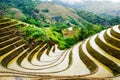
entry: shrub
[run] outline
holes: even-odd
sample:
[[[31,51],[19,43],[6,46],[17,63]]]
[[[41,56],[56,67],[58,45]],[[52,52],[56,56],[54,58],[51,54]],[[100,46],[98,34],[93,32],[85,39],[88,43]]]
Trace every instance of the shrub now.
[[[30,26],[27,27],[19,26],[18,27],[22,32],[23,37],[27,40],[29,40],[31,38],[35,38],[35,40],[42,40],[46,41],[47,36],[45,32],[46,31],[44,31],[41,29],[36,27]]]

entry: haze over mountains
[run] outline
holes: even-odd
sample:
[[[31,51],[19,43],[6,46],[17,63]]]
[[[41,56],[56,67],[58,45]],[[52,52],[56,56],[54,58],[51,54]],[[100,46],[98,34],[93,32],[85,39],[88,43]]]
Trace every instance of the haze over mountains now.
[[[120,16],[120,4],[119,6],[120,2],[119,0],[43,0],[41,1],[48,2],[52,2],[63,5],[67,7],[71,7],[72,8],[85,10],[89,11],[102,15],[106,14],[111,15]]]

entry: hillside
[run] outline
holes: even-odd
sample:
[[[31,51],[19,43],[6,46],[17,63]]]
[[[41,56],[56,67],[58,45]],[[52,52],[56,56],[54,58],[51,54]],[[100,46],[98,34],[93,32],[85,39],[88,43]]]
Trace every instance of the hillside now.
[[[67,27],[76,26],[80,26],[80,27],[85,25],[86,24],[92,23],[93,25],[96,24],[110,27],[108,26],[116,25],[120,23],[120,19],[119,15],[113,15],[105,13],[101,13],[99,14],[93,11],[92,10],[94,10],[98,9],[100,8],[95,7],[95,9],[93,9],[92,7],[89,2],[87,2],[85,4],[83,4],[90,8],[86,8],[88,9],[91,8],[91,10],[86,10],[86,9],[83,8],[82,11],[78,9],[79,10],[76,10],[67,6],[67,9],[64,4],[60,4],[54,0],[55,3],[49,2],[42,2],[38,0],[33,1],[29,0],[24,1],[24,0],[21,1],[17,0],[1,0],[0,3],[0,15],[12,18],[21,20],[30,24],[33,24],[39,27],[47,27],[52,26],[49,24],[55,24],[57,22],[61,22],[67,26]],[[111,12],[107,12],[109,13],[116,12],[113,9]],[[79,7],[79,8],[83,7],[81,3],[81,7]],[[117,7],[115,8],[119,10],[119,8]],[[109,9],[110,9],[108,5],[107,7]],[[97,10],[99,11],[97,12],[103,12],[101,11]],[[87,5],[86,4],[88,3],[89,3],[89,5]],[[104,9],[107,11],[109,11],[109,10]],[[96,1],[96,5],[98,4]],[[108,4],[110,5],[113,3]],[[102,10],[104,10],[103,7]],[[10,3],[7,3],[8,2]]]
[[[20,1],[16,2],[12,1],[9,2],[11,3],[7,4],[7,0],[3,1],[1,1],[0,8],[1,12],[0,13],[1,16],[4,16],[12,18],[21,20],[30,24],[33,24],[40,27],[42,26],[42,27],[46,26],[48,27],[51,25],[49,24],[54,24],[58,22],[62,22],[64,24],[69,27],[74,26],[84,26],[85,23],[88,24],[90,23],[88,22],[87,21],[83,19],[70,9],[60,5],[53,3],[48,3],[50,2],[46,3],[38,2],[27,1],[23,2],[25,1],[18,2]],[[28,3],[30,4],[27,4]],[[19,5],[21,6],[18,6]],[[28,6],[30,7],[27,7]],[[80,20],[82,21],[79,21]]]
[[[9,78],[13,80],[16,79],[23,79],[23,80],[27,78],[28,80],[33,79],[33,80],[42,79],[50,79],[48,78],[55,79],[81,79],[95,80],[93,79],[101,80],[112,79],[119,80],[120,70],[119,66],[120,64],[120,55],[119,57],[120,49],[120,26],[116,25],[95,35],[90,37],[83,41],[78,43],[72,47],[68,49],[64,50],[60,50],[57,46],[56,44],[49,46],[49,44],[43,41],[39,41],[35,44],[30,43],[28,44],[21,35],[21,31],[16,28],[18,27],[14,27],[20,25],[24,27],[29,27],[28,25],[22,22],[6,18],[0,18],[0,46],[0,73],[0,80],[8,79],[3,77],[11,77]]]
[[[42,3],[38,5],[37,4],[36,8],[39,12],[37,15],[43,16],[46,20],[47,21],[51,22],[52,23],[58,22],[62,22],[66,24],[70,24],[72,26],[73,25],[77,26],[80,25],[78,26],[83,25],[82,22],[78,21],[78,19],[83,19],[75,13],[70,10],[69,8],[64,8],[66,7],[53,3]],[[83,20],[85,24],[85,21],[87,24],[87,21]],[[69,25],[68,27],[70,27]]]
[[[70,27],[71,26],[83,26],[83,23],[89,24],[88,23],[88,22],[69,9],[64,7],[64,6],[59,5],[54,3],[44,3],[37,1],[36,2],[32,1],[17,1],[19,2],[13,1],[9,1],[9,5],[7,2],[7,0],[3,1],[1,1],[0,6],[0,11],[1,9],[0,14],[2,16],[4,16],[12,18],[21,20],[30,24],[33,24],[37,26],[42,27],[46,26],[48,27],[51,25],[49,24],[54,24],[58,22],[63,22],[61,23],[66,24],[66,26]],[[80,19],[84,22],[77,21],[79,20],[77,19]],[[16,16],[17,15],[19,16]]]
[[[79,15],[76,13],[74,9],[67,8],[63,6],[59,5],[58,4],[49,2],[47,3],[36,2],[27,0],[25,1],[17,1],[19,2],[13,1],[9,1],[9,5],[7,2],[7,0],[3,0],[5,1],[1,1],[1,10],[6,12],[7,13],[1,16],[11,17],[10,18],[18,19],[24,22],[37,26],[39,28],[41,28],[46,29],[46,33],[48,28],[49,29],[49,33],[48,35],[50,36],[48,42],[51,39],[56,43],[58,44],[60,48],[65,49],[70,47],[79,41],[83,40],[88,37],[96,33],[97,33],[106,28],[103,24],[101,27],[101,25],[89,22],[88,20],[83,18]],[[35,36],[35,38],[38,33],[39,35],[39,32],[34,34],[30,33],[30,34],[32,34],[27,37]],[[70,32],[69,28],[73,29]],[[4,4],[6,6],[3,6],[3,2]],[[35,31],[36,30],[32,31],[35,32]],[[72,39],[72,43],[71,41]],[[73,33],[75,34],[72,34]]]
[[[120,16],[120,12],[119,14],[120,10],[120,4],[119,6],[120,2],[118,2],[120,0],[113,0],[117,2],[112,2],[111,0],[97,0],[99,1],[93,0],[83,0],[73,1],[69,1],[65,0],[67,1],[61,0],[50,0],[53,2],[64,6],[78,9],[82,10],[86,10],[90,12],[97,13],[97,14],[105,16],[105,15],[109,15]]]
[[[43,1],[41,0],[0,0],[0,80],[47,80],[51,79],[56,80],[110,80],[120,80],[120,24],[120,17],[113,13],[108,14],[104,12],[102,3],[107,1],[100,2],[99,5],[97,1],[94,3],[90,1],[85,0],[86,3],[80,3],[80,9],[74,9],[62,2],[58,0]],[[101,5],[102,7],[98,9],[98,13],[89,10],[92,9],[94,5],[91,5],[91,3],[95,4],[95,9]],[[108,7],[104,9],[109,12],[107,9],[111,4],[109,1],[107,6]],[[115,7],[115,12],[117,7],[113,3],[114,8],[110,7],[112,11]],[[99,13],[99,9],[103,9],[103,12]],[[86,11],[86,6],[90,8],[90,9]],[[78,7],[79,1],[75,6]],[[81,10],[81,8],[85,8]],[[71,4],[70,2],[67,3]],[[118,11],[119,13],[119,8]]]
[[[119,11],[120,13],[120,7],[119,3],[115,3],[110,1],[105,1],[101,2],[88,2],[88,3],[84,5],[85,6],[81,8],[84,9],[98,14],[105,14],[117,16],[120,16]],[[91,4],[92,4],[92,5],[91,6]]]
[[[66,8],[63,6],[53,3],[41,3],[43,4],[39,4],[36,8],[42,12],[43,12],[46,17],[49,18],[56,17],[57,16],[61,16],[66,19],[69,19],[69,16],[75,19],[78,19],[79,17],[77,14],[73,13],[70,9]],[[48,9],[48,13],[46,12],[45,14],[44,10],[47,9]],[[59,9],[59,10],[58,11],[58,9]]]
[[[73,8],[79,10],[76,12],[80,14],[76,14],[78,15],[89,22],[95,24],[99,24],[107,26],[111,26],[115,25],[120,24],[120,12],[119,14],[120,10],[120,5],[119,5],[120,3],[118,2],[107,1],[99,0],[101,1],[97,0],[99,1],[93,0],[80,0],[70,1],[64,0],[66,1],[62,0],[52,0],[50,1],[64,6],[68,8]]]
[[[24,13],[11,2],[7,1],[8,0],[3,1],[1,0],[0,3],[0,12],[1,10],[0,15],[2,16],[6,16],[12,18],[19,19],[23,19],[21,18],[25,19],[26,18]],[[8,2],[10,3],[7,3]]]
[[[114,16],[105,14],[103,15],[98,15],[92,12],[89,12],[85,10],[76,10],[77,15],[78,15],[87,21],[94,24],[99,24],[107,26],[111,26],[115,25],[120,24],[120,16]]]

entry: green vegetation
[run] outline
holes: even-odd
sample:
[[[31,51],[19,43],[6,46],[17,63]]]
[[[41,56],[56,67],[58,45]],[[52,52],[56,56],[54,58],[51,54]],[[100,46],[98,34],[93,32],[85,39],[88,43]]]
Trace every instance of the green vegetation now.
[[[21,32],[21,33],[25,39],[25,40],[29,40],[30,38],[34,38],[36,41],[41,40],[46,40],[47,38],[47,36],[44,31],[39,28],[32,26],[25,27],[21,26],[17,26],[17,27]]]
[[[79,35],[80,40],[83,40],[90,36],[91,36],[101,31],[102,30],[107,29],[107,27],[100,25],[94,25],[90,23],[86,23],[88,24],[84,24],[84,27],[81,27]]]
[[[79,24],[75,19],[69,16],[69,21],[73,24],[78,26]]]
[[[51,27],[45,28],[40,28],[32,26],[28,26],[26,27],[22,26],[18,26],[19,31],[20,29],[21,35],[25,38],[23,39],[30,41],[28,40],[33,38],[36,41],[34,42],[43,41],[49,43],[51,45],[58,44],[60,49],[64,49],[69,48],[75,44],[76,43],[83,40],[84,39],[94,34],[99,32],[100,31],[104,29],[104,27],[102,26],[94,25],[94,26],[91,24],[86,24],[86,27],[74,27],[72,31],[70,31],[68,30],[68,26],[65,24],[59,22],[54,25],[48,25]],[[68,37],[65,37],[62,31],[63,30],[65,30],[65,32],[73,32],[70,34],[68,34]]]
[[[63,16],[56,16],[51,18],[53,19],[53,20],[57,22],[63,22],[65,20],[61,17]]]
[[[48,13],[50,11],[48,9],[45,9],[41,11],[44,12]]]
[[[58,44],[60,48],[61,49],[65,49],[71,47],[74,43],[74,38],[68,37],[70,38],[64,38],[62,34],[59,32],[58,33],[58,29],[54,27],[52,27],[48,29],[42,29],[32,26],[25,27],[23,26],[17,26],[17,27],[20,31],[22,36],[23,36],[25,40],[29,41],[29,39],[34,38],[35,42],[42,41],[49,43],[50,45],[53,44]]]
[[[15,11],[11,11],[11,8],[14,8],[18,10],[18,13],[20,13],[20,12],[24,14],[25,16],[26,17],[18,18],[18,19],[28,23],[31,24],[33,24],[37,26],[41,26],[41,21],[37,18],[39,17],[35,16],[35,12],[36,13],[40,12],[35,8],[40,2],[39,0],[34,1],[30,0],[1,0],[0,3],[0,10],[2,10],[2,12],[0,12],[0,15],[5,16],[7,16],[11,18],[15,18],[17,17],[13,15],[15,15]],[[17,14],[18,16],[22,14]]]
[[[30,40],[28,39],[34,38],[36,42],[41,40],[53,45],[54,44],[58,44],[61,49],[64,49],[69,48],[76,43],[83,40],[88,37],[93,35],[99,32],[104,29],[106,29],[105,25],[111,25],[118,24],[120,21],[119,17],[105,18],[103,18],[97,15],[90,12],[85,11],[81,11],[77,10],[78,11],[73,12],[70,10],[65,8],[65,7],[55,4],[48,4],[51,6],[47,7],[49,6],[47,4],[43,4],[38,0],[35,1],[31,0],[20,0],[22,1],[16,0],[1,0],[0,6],[0,10],[4,10],[2,11],[12,16],[9,16],[13,18],[16,16],[14,15],[16,15],[21,12],[22,15],[23,13],[24,18],[22,17],[19,18],[19,20],[39,27],[28,26],[28,27],[19,26],[19,28],[21,32],[25,39],[26,40]],[[69,26],[73,28],[73,30],[68,30]],[[57,11],[56,7],[60,8],[61,9]],[[40,3],[42,8],[38,8]],[[61,14],[65,12],[67,14]],[[13,10],[10,11],[11,7]],[[52,6],[52,9],[50,8],[49,7]],[[56,11],[53,10],[55,9]],[[16,13],[17,10],[17,14]],[[54,11],[51,11],[52,10]]]
[[[37,19],[27,17],[26,19],[22,19],[22,21],[23,21],[30,24],[35,25],[39,27],[43,26],[42,25],[42,21],[41,21]]]
[[[79,27],[73,26],[69,28],[62,25],[65,25],[65,23],[58,23],[54,25],[50,25],[49,27],[45,28],[40,28],[24,23],[18,21],[0,17],[1,18],[0,23],[0,36],[0,49],[1,65],[1,69],[5,74],[0,76],[8,76],[8,74],[12,74],[13,78],[14,76],[18,76],[25,77],[23,76],[31,77],[32,74],[32,78],[37,78],[41,76],[41,79],[48,77],[49,78],[58,78],[62,79],[63,77],[67,79],[81,79],[81,77],[88,76],[88,75],[93,77],[94,78],[88,77],[90,79],[97,79],[96,76],[101,77],[98,79],[108,79],[110,76],[110,79],[117,77],[119,78],[120,72],[119,60],[120,58],[120,48],[117,43],[120,43],[120,34],[117,29],[118,27],[120,30],[120,26],[114,26],[114,27],[107,30],[105,30],[98,34],[94,35],[94,36],[87,39],[82,42],[78,43],[77,45],[71,46],[78,41],[79,41],[80,36],[78,35],[83,35],[81,33],[83,30],[85,35],[83,37],[83,38],[87,35],[88,37],[88,33],[93,34],[100,31],[102,29],[104,29],[104,27],[98,25],[94,25],[87,22],[86,22],[85,26]],[[67,50],[59,50],[56,45],[53,44],[58,44],[60,48],[61,49],[65,49]],[[15,71],[16,71],[21,74],[17,75]],[[114,41],[115,45],[110,41]],[[65,75],[66,73],[67,72],[70,74]],[[52,74],[46,76],[45,74]],[[24,42],[23,43],[24,40],[29,40]],[[94,75],[94,74],[98,74],[99,75]],[[12,72],[8,71],[12,70]],[[52,77],[53,74],[54,77]],[[18,24],[15,23],[20,23]],[[106,39],[104,38],[107,37]],[[70,48],[69,47],[73,46]],[[43,72],[40,71],[42,70]],[[74,75],[72,76],[69,75]]]
[[[45,30],[46,31],[46,33],[49,36],[50,41],[52,41],[52,43],[55,43],[59,45],[59,48],[64,49],[71,47],[74,44],[74,38],[69,37],[69,38],[66,38],[62,35],[61,30],[59,28],[56,28],[56,27],[50,27],[50,28]],[[71,42],[71,41],[73,41]],[[73,43],[72,43],[73,42]]]
[[[81,17],[91,23],[96,24],[100,24],[106,26],[111,26],[116,25],[120,23],[120,16],[106,15],[104,14],[104,17],[102,17],[103,15],[98,15],[91,12],[90,12],[83,10],[79,11],[81,10],[76,10],[76,13]]]
[[[102,18],[99,16],[91,12],[83,11],[84,10],[80,11],[76,11],[79,16],[83,18],[89,22],[93,23],[94,24],[100,24],[104,25],[107,24],[107,23],[104,18]]]

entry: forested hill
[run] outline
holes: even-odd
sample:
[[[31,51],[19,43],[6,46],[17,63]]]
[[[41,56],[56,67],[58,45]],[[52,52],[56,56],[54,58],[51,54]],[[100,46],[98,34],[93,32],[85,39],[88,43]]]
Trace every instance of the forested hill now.
[[[40,1],[33,2],[35,1],[29,0],[0,0],[0,6],[1,14],[0,12],[1,15],[5,15],[6,17],[6,15],[10,17],[17,18],[21,18],[19,17],[24,18],[26,18],[26,16],[32,16],[30,15],[32,12],[32,10],[35,10],[35,6],[40,3],[38,2]],[[20,15],[18,16],[14,16],[16,15]],[[19,14],[24,14],[22,15]]]
[[[119,16],[107,15],[101,16],[85,10],[77,10],[69,8],[67,8],[61,5],[55,4],[57,3],[48,2],[44,2],[44,3],[39,0],[34,0],[36,1],[32,0],[0,0],[0,15],[2,16],[6,16],[12,18],[18,19],[28,23],[33,24],[37,26],[49,27],[49,24],[47,23],[61,22],[66,24],[70,26],[73,25],[78,26],[82,26],[87,22],[94,24],[98,24],[102,25],[107,26],[115,25],[120,23],[120,18]]]
[[[109,26],[113,25],[111,26],[115,25],[120,24],[120,16],[106,15],[108,14],[104,15],[106,14],[99,16],[101,15],[94,14],[96,13],[89,12],[85,10],[78,10],[76,11],[79,16],[80,16],[84,19],[91,23],[95,24],[99,24],[107,26]]]
[[[82,18],[82,16],[78,15],[76,11],[74,9],[70,9],[60,5],[53,3],[42,3],[38,1],[34,2],[35,1],[25,0],[26,1],[22,0],[17,2],[17,0],[5,0],[0,2],[0,7],[1,13],[0,11],[1,16],[3,16],[18,19],[22,21],[30,24],[35,25],[39,28],[41,28],[47,32],[48,37],[49,37],[47,41],[52,41],[56,44],[58,44],[61,49],[63,49],[68,48],[72,46],[79,41],[80,41],[96,33],[97,33],[106,28],[106,27],[102,25],[96,24],[90,22],[86,19]],[[37,28],[36,29],[30,28],[32,27],[28,27],[24,29],[22,29],[26,34],[24,35],[27,40],[31,37],[33,37],[37,39],[41,34]],[[38,32],[35,31],[37,30]]]
[[[50,29],[50,33],[54,35],[49,38],[51,39],[61,46],[61,48],[66,48],[70,47],[77,42],[82,40],[94,34],[99,32],[104,29],[112,25],[116,25],[120,23],[120,17],[110,16],[109,15],[104,17],[102,17],[98,15],[91,12],[90,12],[83,10],[78,10],[70,8],[67,8],[61,5],[55,3],[49,2],[42,2],[38,0],[4,0],[0,0],[0,15],[3,16],[11,18],[17,19],[30,24],[35,25],[38,27],[45,29],[49,28]],[[68,44],[69,40],[71,42],[71,40],[74,42],[70,43],[69,42],[69,46]],[[33,34],[32,36],[34,37]]]

